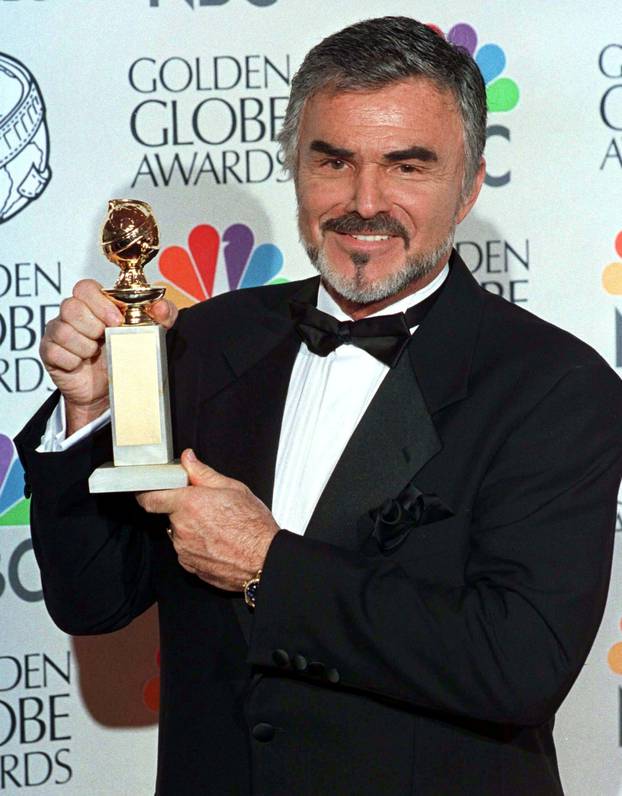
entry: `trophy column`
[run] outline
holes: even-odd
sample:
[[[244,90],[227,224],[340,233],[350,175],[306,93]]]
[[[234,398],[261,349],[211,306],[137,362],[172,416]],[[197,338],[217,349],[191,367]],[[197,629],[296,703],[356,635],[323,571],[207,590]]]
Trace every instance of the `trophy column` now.
[[[142,272],[144,265],[157,253],[159,242],[157,227],[150,207],[145,203],[134,200],[114,200],[109,203],[108,215],[102,233],[102,243],[106,256],[121,268],[121,275],[114,287],[103,291],[113,301],[125,310],[124,325],[105,329],[105,338],[108,372],[114,461],[97,468],[89,479],[90,493],[156,490],[187,486],[187,473],[179,463],[173,461],[173,450],[165,330],[151,320],[144,308],[163,297],[164,288],[148,286]]]

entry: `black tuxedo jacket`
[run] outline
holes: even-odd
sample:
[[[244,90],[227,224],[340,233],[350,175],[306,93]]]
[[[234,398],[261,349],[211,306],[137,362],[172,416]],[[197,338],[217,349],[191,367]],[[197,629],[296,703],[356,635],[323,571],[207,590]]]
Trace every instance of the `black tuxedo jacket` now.
[[[386,377],[347,446],[321,498],[304,537],[281,531],[269,549],[254,616],[237,596],[214,589],[180,567],[160,519],[144,515],[130,495],[89,495],[86,480],[95,466],[110,458],[109,430],[103,430],[64,453],[35,453],[54,398],[33,418],[17,440],[32,494],[32,531],[48,609],[59,626],[74,635],[116,630],[158,601],[163,664],[157,792],[163,796],[210,794],[217,796],[408,796],[540,796],[562,793],[552,737],[553,716],[583,664],[601,618],[609,579],[617,491],[622,470],[622,390],[618,377],[595,352],[571,336],[480,289],[456,255],[442,293],[395,368]],[[176,450],[190,446],[212,467],[247,484],[269,507],[284,400],[299,341],[289,319],[288,299],[314,299],[319,282],[311,280],[223,295],[184,312],[168,337]],[[403,503],[404,491],[423,496],[423,513],[405,513],[397,527],[381,518]]]

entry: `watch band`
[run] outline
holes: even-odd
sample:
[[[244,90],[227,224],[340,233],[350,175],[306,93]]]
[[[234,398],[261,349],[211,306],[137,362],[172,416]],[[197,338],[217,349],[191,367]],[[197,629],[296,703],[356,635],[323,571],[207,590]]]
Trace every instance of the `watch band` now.
[[[252,609],[256,608],[256,597],[262,573],[261,569],[257,571],[255,576],[244,582],[243,587],[243,593],[245,602],[248,607]]]

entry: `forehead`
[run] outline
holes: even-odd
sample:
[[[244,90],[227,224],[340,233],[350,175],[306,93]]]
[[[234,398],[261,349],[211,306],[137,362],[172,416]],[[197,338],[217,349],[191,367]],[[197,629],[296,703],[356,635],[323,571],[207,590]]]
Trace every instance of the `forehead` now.
[[[350,91],[322,90],[313,95],[306,103],[300,124],[300,143],[303,148],[316,138],[357,152],[360,147],[368,147],[375,142],[380,147],[400,148],[415,145],[432,146],[436,149],[461,150],[463,145],[462,121],[453,93],[441,89],[427,78],[409,78],[377,89]]]

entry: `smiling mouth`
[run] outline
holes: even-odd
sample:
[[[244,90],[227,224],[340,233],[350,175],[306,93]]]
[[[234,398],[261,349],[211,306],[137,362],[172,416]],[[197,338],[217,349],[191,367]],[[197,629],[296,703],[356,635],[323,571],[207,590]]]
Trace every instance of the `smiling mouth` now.
[[[389,235],[369,234],[350,234],[349,236],[359,241],[368,242],[374,242],[385,241],[390,239],[394,236]]]
[[[404,243],[404,247],[408,249],[410,242],[410,237],[404,225],[387,213],[378,213],[372,218],[363,218],[358,212],[351,212],[335,218],[331,218],[321,223],[320,230],[325,236],[329,231],[350,239],[352,245],[369,246],[389,242],[400,237]]]

